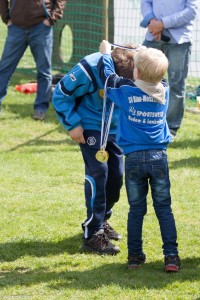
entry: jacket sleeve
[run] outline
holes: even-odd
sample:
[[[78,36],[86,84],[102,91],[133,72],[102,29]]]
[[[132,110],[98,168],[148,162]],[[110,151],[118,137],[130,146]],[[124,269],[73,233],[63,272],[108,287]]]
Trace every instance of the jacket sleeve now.
[[[97,66],[98,73],[101,80],[103,84],[105,84],[108,77],[107,87],[108,86],[112,87],[116,86],[116,81],[119,77],[115,72],[114,64],[112,59],[110,55],[108,54],[104,54],[100,59]]]
[[[104,86],[104,89],[107,89],[107,94],[110,99],[118,106],[120,106],[120,103],[118,95],[119,91],[118,92],[118,87],[120,87],[122,81],[123,81],[122,77],[119,77],[115,72],[114,64],[112,58],[109,54],[104,54],[100,59],[97,66],[98,73],[101,80]]]
[[[5,24],[7,24],[9,19],[9,14],[8,1],[6,0],[1,0],[0,3],[0,13],[2,20]]]
[[[197,11],[197,6],[198,0],[187,0],[186,2],[185,0],[185,5],[184,9],[167,16],[163,16],[162,19],[163,24],[165,29],[181,27],[188,23],[195,18]],[[141,11],[143,18],[143,19],[140,24],[141,27],[148,27],[149,23],[152,18],[155,18],[153,11],[153,6],[152,4],[153,0],[142,0],[141,3]]]
[[[164,77],[161,82],[163,85],[165,89],[165,96],[166,104],[165,104],[168,109],[169,101],[169,86],[168,82]]]
[[[142,0],[141,3],[141,11],[143,18],[143,19],[140,24],[140,26],[145,28],[148,27],[149,24],[151,19],[155,18],[154,14],[153,13],[152,0]]]
[[[67,2],[67,0],[55,0],[57,1],[53,1],[53,5],[51,10],[47,12],[49,13],[49,18],[52,25],[59,19],[63,17],[65,6]]]
[[[77,106],[82,97],[87,93],[91,92],[93,88],[92,81],[82,69],[78,63],[68,74],[64,76],[61,80],[56,86],[53,96],[52,100],[52,104],[57,114],[59,120],[65,129],[69,131],[81,125],[81,118],[77,111]]]
[[[169,28],[175,28],[184,26],[186,24],[195,19],[197,11],[197,0],[187,0],[186,3],[185,7],[183,10],[162,18],[162,21],[164,25],[164,28],[168,29]]]

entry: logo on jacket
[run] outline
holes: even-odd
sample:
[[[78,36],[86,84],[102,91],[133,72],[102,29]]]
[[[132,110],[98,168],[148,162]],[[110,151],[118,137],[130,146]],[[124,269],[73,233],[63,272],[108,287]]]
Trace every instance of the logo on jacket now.
[[[99,91],[99,96],[102,98],[104,98],[104,91],[105,90],[101,89]]]
[[[73,72],[72,74],[71,72],[70,77],[72,81],[76,81],[76,78]]]
[[[95,137],[88,137],[87,142],[88,145],[91,146],[95,145],[96,141]]]

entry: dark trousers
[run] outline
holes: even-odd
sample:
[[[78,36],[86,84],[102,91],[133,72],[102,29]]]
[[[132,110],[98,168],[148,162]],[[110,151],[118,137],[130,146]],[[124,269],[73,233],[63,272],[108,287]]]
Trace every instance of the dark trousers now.
[[[116,143],[115,140],[115,135],[109,135],[107,143],[106,150],[109,154],[109,158],[107,162],[100,162],[96,160],[95,156],[100,147],[100,132],[92,130],[84,130],[84,136],[87,143],[85,144],[80,144],[83,158],[85,165],[85,194],[87,213],[87,218],[82,225],[84,232],[84,237],[86,238],[91,236],[94,232],[103,228],[103,222],[111,217],[113,205],[119,200],[121,187],[123,182],[123,174],[124,168],[122,151]]]

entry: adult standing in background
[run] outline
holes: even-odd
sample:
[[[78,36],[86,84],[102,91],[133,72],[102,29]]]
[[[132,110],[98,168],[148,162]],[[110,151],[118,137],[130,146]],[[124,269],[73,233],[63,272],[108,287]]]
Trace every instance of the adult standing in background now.
[[[0,13],[2,20],[7,26],[8,30],[3,52],[0,62],[0,106],[4,97],[6,96],[8,87],[11,77],[24,53],[29,45],[36,64],[37,74],[37,93],[34,105],[34,113],[33,118],[36,120],[44,120],[46,111],[47,111],[51,97],[51,84],[52,80],[51,71],[51,64],[53,41],[53,32],[52,27],[56,21],[62,17],[66,1],[67,0],[28,0],[0,0]]]
[[[178,129],[180,128],[184,113],[185,84],[188,73],[189,60],[191,52],[192,38],[193,25],[197,10],[197,0],[175,0],[171,1],[159,0],[141,0],[141,11],[143,18],[142,22],[139,24],[143,27],[148,28],[143,45],[161,50],[165,53],[169,61],[168,78],[170,90],[169,101],[169,105],[167,113],[167,119],[171,134],[173,138],[175,137]]]

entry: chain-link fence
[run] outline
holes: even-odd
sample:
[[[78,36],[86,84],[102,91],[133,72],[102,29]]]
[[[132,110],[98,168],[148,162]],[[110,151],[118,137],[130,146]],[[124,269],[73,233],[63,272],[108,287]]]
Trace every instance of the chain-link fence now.
[[[139,26],[141,20],[140,5],[139,0],[80,0],[68,0],[65,10],[63,18],[57,22],[54,28],[53,68],[54,72],[61,72],[65,73],[84,56],[90,53],[98,51],[99,45],[102,39],[107,39],[111,42],[119,44],[133,42],[141,44],[144,38],[145,30]],[[200,17],[197,13],[194,29],[193,37],[194,43],[193,43],[188,80],[189,83],[192,88],[200,85],[200,51],[199,47],[200,39],[200,32],[198,28],[200,27]],[[35,69],[35,65],[29,49],[28,48],[17,69],[29,72]],[[0,22],[0,55],[1,55],[6,35],[6,26]]]

